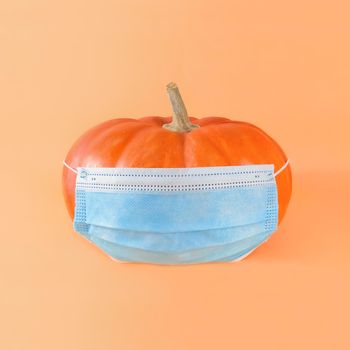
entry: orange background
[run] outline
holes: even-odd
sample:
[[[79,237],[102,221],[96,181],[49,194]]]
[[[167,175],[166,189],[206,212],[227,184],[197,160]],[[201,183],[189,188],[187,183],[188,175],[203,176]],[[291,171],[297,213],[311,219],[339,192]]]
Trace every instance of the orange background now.
[[[237,349],[349,349],[350,282],[349,225],[350,77],[349,18],[350,6],[348,1],[279,1],[129,0],[74,1],[14,0],[0,2],[0,97],[1,134],[0,143],[1,166],[0,349]],[[261,127],[279,142],[291,159],[294,178],[294,191],[288,212],[279,230],[269,241],[240,263],[168,267],[137,264],[117,264],[74,232],[64,205],[61,189],[62,160],[75,138],[91,126],[113,117],[135,117],[171,114],[164,86],[170,81],[178,82],[190,115],[198,117],[216,115],[248,121]]]

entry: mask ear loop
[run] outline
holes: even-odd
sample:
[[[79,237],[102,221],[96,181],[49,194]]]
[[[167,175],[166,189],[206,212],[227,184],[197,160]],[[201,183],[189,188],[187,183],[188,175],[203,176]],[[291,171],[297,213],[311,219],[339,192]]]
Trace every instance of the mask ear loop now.
[[[285,163],[279,170],[274,173],[274,177],[275,177],[281,173],[289,164],[289,158]],[[75,173],[78,174],[78,173],[77,169],[74,168],[69,165],[64,161],[63,162],[64,166],[65,166],[70,170]]]
[[[63,160],[63,165],[73,172],[77,174],[78,174],[78,173],[77,169],[74,168],[70,166],[64,161]]]
[[[283,166],[277,171],[274,173],[274,177],[275,177],[281,173],[289,164],[289,159],[287,159],[287,160]]]

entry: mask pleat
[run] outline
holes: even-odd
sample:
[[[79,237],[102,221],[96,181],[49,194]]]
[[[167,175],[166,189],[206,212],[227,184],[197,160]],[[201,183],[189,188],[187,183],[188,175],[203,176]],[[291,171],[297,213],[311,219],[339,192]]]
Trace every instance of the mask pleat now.
[[[94,225],[128,230],[162,232],[175,232],[222,228],[232,226],[244,225],[265,220],[266,216],[266,200],[268,193],[274,186],[269,185],[257,187],[247,187],[210,191],[183,193],[115,193],[86,192],[86,223]]]
[[[178,252],[205,247],[222,245],[236,242],[254,236],[258,232],[263,233],[265,222],[261,222],[255,224],[212,230],[194,231],[174,233],[164,233],[138,232],[123,230],[112,229],[90,225],[89,235],[107,241],[132,248],[141,248],[156,251]]]
[[[177,253],[164,251],[160,252],[130,247],[109,242],[92,235],[91,240],[115,259],[133,262],[143,262],[163,264],[176,264],[193,263],[215,261],[224,261],[227,257],[243,255],[247,251],[254,249],[258,245],[268,238],[271,233],[263,233],[230,244],[216,245],[197,249],[189,250]]]

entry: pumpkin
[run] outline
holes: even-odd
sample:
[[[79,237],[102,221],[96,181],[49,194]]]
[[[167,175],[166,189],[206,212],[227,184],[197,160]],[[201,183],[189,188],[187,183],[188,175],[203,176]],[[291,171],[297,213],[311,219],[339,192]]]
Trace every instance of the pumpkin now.
[[[173,117],[150,116],[137,119],[129,118],[120,118],[107,121],[92,128],[85,133],[74,143],[67,156],[65,162],[74,168],[79,167],[155,167],[159,168],[168,167],[204,167],[260,164],[275,164],[275,171],[281,168],[288,159],[277,142],[259,128],[249,123],[221,117],[208,117],[202,118],[188,117],[186,109],[178,89],[174,83],[169,83],[167,89],[173,110]],[[280,223],[286,211],[291,194],[292,182],[290,165],[276,177],[278,193],[279,215],[278,219]],[[76,173],[63,166],[63,189],[65,201],[71,218],[74,217]]]

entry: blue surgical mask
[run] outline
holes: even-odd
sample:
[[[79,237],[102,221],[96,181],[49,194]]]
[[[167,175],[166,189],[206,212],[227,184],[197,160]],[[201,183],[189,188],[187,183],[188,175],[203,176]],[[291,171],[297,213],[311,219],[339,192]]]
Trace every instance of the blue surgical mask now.
[[[75,230],[83,235],[113,258],[120,261],[165,264],[185,264],[239,260],[251,252],[270,237],[277,228],[278,218],[278,203],[275,176],[287,166],[288,162],[274,175],[274,165],[227,166],[182,168],[78,168],[76,182],[76,201],[74,223]]]

